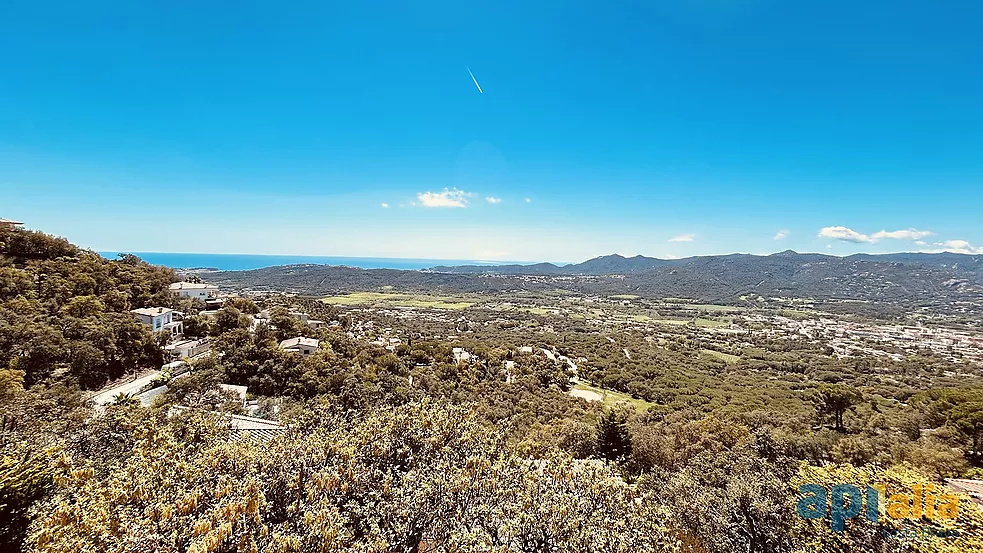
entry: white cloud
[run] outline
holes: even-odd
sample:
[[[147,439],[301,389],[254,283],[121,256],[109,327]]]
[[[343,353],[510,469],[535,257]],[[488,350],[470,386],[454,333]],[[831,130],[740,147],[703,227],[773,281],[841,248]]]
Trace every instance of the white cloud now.
[[[913,243],[916,245],[921,246],[926,246],[929,245],[925,242],[921,240],[917,240]]]
[[[384,202],[379,205],[383,208],[389,208],[389,204],[385,202]]]
[[[956,240],[949,240],[933,244],[938,248],[937,252],[945,252],[967,254],[983,254],[983,247],[976,247],[967,241],[958,239]]]
[[[533,199],[526,197],[524,201],[526,202],[524,203],[531,203]]]
[[[773,239],[773,240],[778,241],[783,239],[787,237],[790,233],[788,230],[779,230],[775,235]]]
[[[908,240],[920,240],[933,234],[931,231],[924,231],[911,228],[903,230],[889,231],[884,230],[874,233],[871,237],[872,240],[876,241],[887,238],[887,239]]]
[[[417,194],[417,199],[422,206],[430,208],[466,208],[469,194],[456,188],[450,189],[445,188],[443,192],[436,193],[432,192],[425,192]]]
[[[818,234],[819,237],[828,238],[855,243],[868,243],[873,244],[885,239],[900,240],[919,240],[933,234],[931,231],[927,231],[911,228],[893,231],[881,230],[870,235],[858,232],[850,228],[843,226],[823,227]]]
[[[484,199],[489,203],[492,204],[498,204],[502,202],[502,199],[491,196],[489,196]]]
[[[825,227],[821,229],[818,235],[820,237],[829,238],[856,243],[868,243],[873,242],[868,235],[857,232],[849,228],[842,226],[833,226],[831,227]]]
[[[667,241],[671,242],[691,242],[695,240],[695,234],[683,234],[682,235],[674,236]]]

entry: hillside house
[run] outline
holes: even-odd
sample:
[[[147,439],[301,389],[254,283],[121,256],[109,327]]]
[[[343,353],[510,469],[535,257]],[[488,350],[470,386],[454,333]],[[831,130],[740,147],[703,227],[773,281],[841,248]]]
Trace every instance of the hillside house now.
[[[219,291],[217,286],[203,283],[178,282],[172,283],[169,287],[171,292],[179,297],[185,297],[195,299],[205,300],[216,297]]]
[[[308,323],[309,319],[309,315],[305,312],[297,311],[292,311],[288,314],[293,318],[304,323]]]
[[[287,351],[298,353],[305,357],[308,356],[317,351],[320,345],[320,341],[314,338],[298,337],[282,341],[279,345],[280,349]]]
[[[168,417],[184,411],[196,411],[209,414],[219,424],[230,429],[230,439],[254,439],[265,442],[278,436],[285,428],[273,420],[223,413],[208,412],[183,406],[174,406],[168,413]]]
[[[183,334],[183,322],[178,320],[174,320],[174,316],[175,312],[171,309],[162,307],[155,307],[153,308],[143,308],[131,310],[131,312],[139,322],[149,325],[154,332],[164,331],[168,332],[173,336],[177,336]]]
[[[7,229],[11,230],[23,225],[23,223],[7,219],[0,218],[0,229]]]
[[[173,358],[184,359],[197,356],[210,351],[210,343],[206,340],[182,340],[165,346],[165,350],[171,354]]]

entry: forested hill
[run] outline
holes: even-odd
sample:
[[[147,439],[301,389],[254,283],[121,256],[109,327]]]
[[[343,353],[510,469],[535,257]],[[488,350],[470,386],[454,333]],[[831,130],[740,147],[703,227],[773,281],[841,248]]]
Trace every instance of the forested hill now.
[[[720,268],[732,271],[753,271],[763,267],[788,271],[811,264],[825,264],[845,270],[855,267],[858,262],[882,264],[900,264],[908,267],[949,271],[954,274],[983,284],[983,255],[973,255],[950,253],[901,253],[876,255],[860,254],[844,257],[819,254],[800,253],[789,250],[766,256],[735,254],[719,256],[699,256],[677,259],[662,259],[643,256],[626,257],[616,254],[597,257],[580,263],[564,265],[541,263],[530,265],[486,265],[440,266],[432,268],[436,272],[462,274],[562,275],[604,275],[638,273],[673,267],[696,267],[709,269]]]
[[[109,261],[93,252],[80,249],[65,240],[34,231],[0,229],[0,366],[23,372],[25,384],[31,385],[42,381],[58,371],[84,387],[96,387],[108,380],[142,369],[159,367],[163,358],[160,346],[148,328],[133,319],[130,309],[155,305],[168,305],[171,300],[167,286],[177,278],[170,269],[148,265],[132,255]]]
[[[983,301],[983,257],[954,254],[905,254],[839,257],[787,251],[766,257],[741,254],[668,260],[639,257],[604,256],[580,264],[560,267],[551,264],[459,267],[436,267],[430,271],[364,270],[355,268],[306,265],[275,267],[251,271],[212,273],[207,278],[221,286],[233,288],[277,289],[313,295],[372,290],[387,286],[406,291],[472,292],[498,292],[522,289],[546,291],[561,288],[579,293],[608,295],[628,293],[650,298],[681,297],[707,301],[736,302],[743,296],[784,297],[855,300],[910,307]]]

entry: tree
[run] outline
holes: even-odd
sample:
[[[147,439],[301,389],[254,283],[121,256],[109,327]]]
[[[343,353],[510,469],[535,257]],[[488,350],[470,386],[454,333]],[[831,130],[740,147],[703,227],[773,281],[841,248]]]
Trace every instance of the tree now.
[[[249,319],[237,309],[233,307],[224,307],[215,313],[215,321],[218,331],[222,333],[237,329],[245,329],[249,327]]]
[[[983,464],[983,403],[983,388],[937,388],[921,392],[912,398],[911,404],[919,410],[926,423],[935,426],[943,424],[955,430],[968,447],[970,461],[977,465]]]
[[[597,428],[597,450],[601,456],[610,461],[624,461],[632,454],[632,444],[627,422],[628,415],[623,409],[609,409],[600,418]]]
[[[850,386],[839,384],[823,384],[815,392],[813,400],[817,413],[820,417],[834,417],[834,430],[845,432],[843,417],[846,411],[863,400],[863,393]]]
[[[23,455],[18,458],[4,456],[0,457],[0,549],[6,550],[9,546],[13,551],[20,550],[20,545],[25,539],[28,526],[28,511],[33,504],[48,492],[51,484],[51,472],[45,459]]]
[[[229,297],[224,302],[223,307],[228,308],[234,308],[242,313],[252,315],[259,313],[260,310],[252,300],[246,298],[234,297]]]
[[[758,457],[751,443],[743,442],[733,449],[715,453],[705,451],[689,461],[687,466],[669,475],[666,482],[656,476],[643,476],[639,485],[644,489],[655,489],[666,505],[674,526],[681,530],[684,543],[692,544],[690,550],[717,553],[740,551],[751,553],[768,553],[793,550],[790,531],[798,520],[794,507],[793,488],[787,484],[796,466],[791,460],[783,459],[776,463],[770,463]]]
[[[983,459],[983,424],[983,401],[964,402],[954,407],[949,413],[949,420],[958,431],[969,439],[972,445],[970,456],[974,463],[980,463]]]
[[[307,324],[292,317],[286,309],[279,307],[270,311],[270,322],[275,330],[277,340],[281,341],[303,335],[310,330]]]
[[[24,392],[24,372],[10,369],[0,369],[0,404],[7,404],[20,394]]]
[[[901,460],[909,463],[933,478],[939,480],[958,477],[966,471],[968,466],[961,452],[933,439],[924,438],[903,448],[901,452]]]
[[[194,315],[185,318],[183,322],[184,333],[186,336],[198,338],[205,337],[210,335],[216,333],[217,329],[216,325],[209,317]]]
[[[128,406],[135,405],[140,403],[140,399],[137,395],[124,393],[120,393],[112,398],[112,404],[118,406]]]

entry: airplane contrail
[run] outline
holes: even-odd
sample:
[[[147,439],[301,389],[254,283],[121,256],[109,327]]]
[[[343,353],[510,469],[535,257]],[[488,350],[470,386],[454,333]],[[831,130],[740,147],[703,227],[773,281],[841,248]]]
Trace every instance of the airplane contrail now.
[[[474,83],[479,91],[479,93],[483,94],[483,92],[481,88],[473,74],[467,66],[466,67]]]

